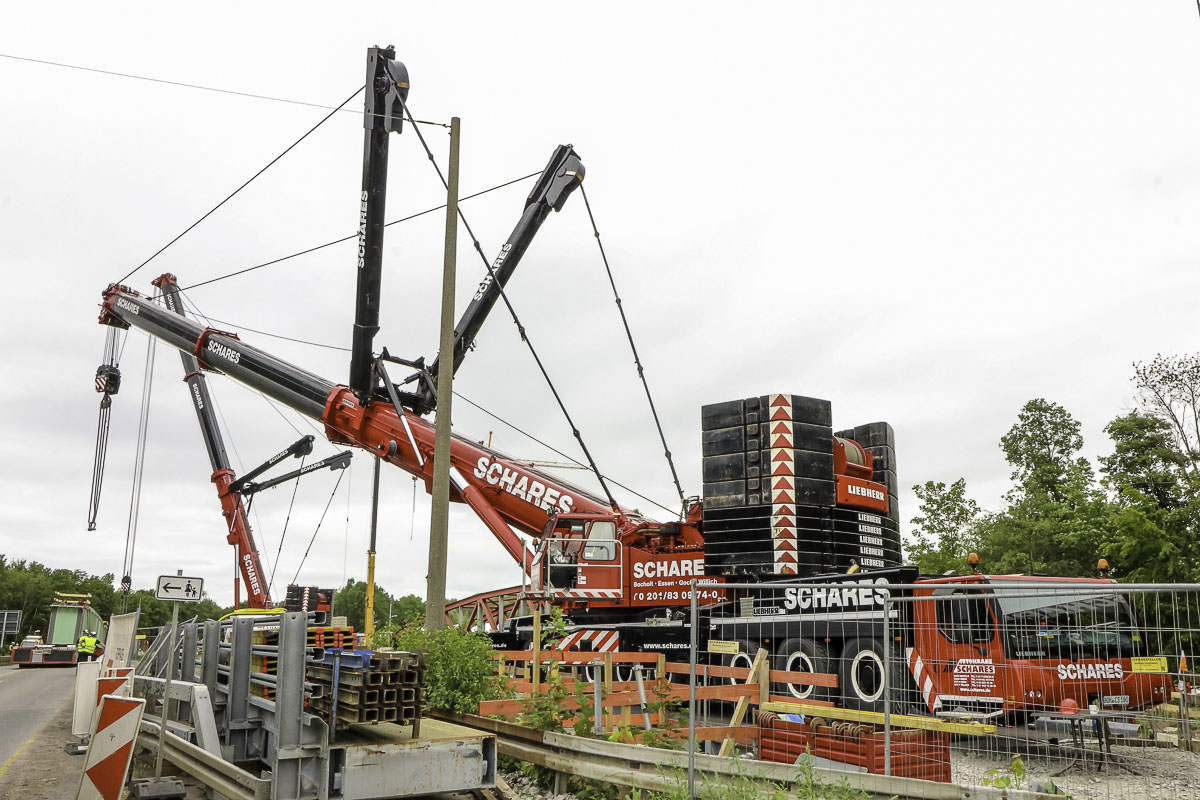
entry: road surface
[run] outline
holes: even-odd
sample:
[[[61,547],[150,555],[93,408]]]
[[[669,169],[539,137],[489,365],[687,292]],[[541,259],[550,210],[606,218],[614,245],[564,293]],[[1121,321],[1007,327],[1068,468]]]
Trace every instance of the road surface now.
[[[75,670],[71,668],[44,668],[20,669],[10,666],[0,667],[0,768],[0,776],[12,758],[49,719],[55,711],[67,703],[74,688]]]

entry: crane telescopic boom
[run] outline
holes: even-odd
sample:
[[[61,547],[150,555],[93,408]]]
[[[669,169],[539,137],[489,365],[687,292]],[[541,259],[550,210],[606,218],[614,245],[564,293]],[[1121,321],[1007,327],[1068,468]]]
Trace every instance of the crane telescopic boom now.
[[[239,340],[235,334],[217,331],[175,313],[127,287],[112,285],[105,291],[100,322],[123,328],[136,327],[197,358],[200,367],[220,372],[324,424],[327,438],[332,442],[357,446],[424,480],[428,491],[431,487],[435,426],[403,407],[380,401],[364,406],[348,386],[337,385]],[[530,467],[494,449],[456,434],[451,445],[451,501],[467,503],[518,564],[529,565],[531,556],[514,530],[536,537],[542,535],[551,515],[568,512],[614,518],[620,537],[658,524],[624,508],[615,515],[606,500],[587,490]]]
[[[495,259],[454,329],[453,360],[453,374],[457,372],[483,324],[543,223],[551,211],[561,211],[571,193],[583,182],[585,169],[579,157],[570,145],[559,145],[526,200],[524,212]],[[415,394],[402,396],[418,414],[428,413],[436,408],[436,387],[439,361],[443,354],[439,353],[427,370],[428,380],[419,381]]]
[[[237,478],[229,460],[213,409],[205,377],[194,354],[181,350],[180,354],[189,391],[213,471],[211,479],[216,486],[227,528],[227,540],[234,548],[239,571],[248,594],[248,606],[254,608],[270,608],[272,604],[263,574],[260,556],[240,493],[230,488]],[[166,307],[181,317],[185,315],[175,275],[165,273],[151,282],[162,291]]]

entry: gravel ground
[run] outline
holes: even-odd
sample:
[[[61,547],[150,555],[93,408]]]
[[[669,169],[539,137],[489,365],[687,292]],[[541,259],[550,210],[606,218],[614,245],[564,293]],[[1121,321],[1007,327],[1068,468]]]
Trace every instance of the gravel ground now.
[[[1200,754],[1171,749],[1114,746],[1113,751],[1120,766],[1105,765],[1102,772],[1094,762],[1076,764],[1059,777],[1051,777],[1067,765],[1062,759],[1027,757],[1023,759],[1027,773],[1026,785],[1030,788],[1049,779],[1061,790],[1080,800],[1091,798],[1119,798],[1123,800],[1192,800],[1200,797]],[[988,778],[988,770],[1005,770],[1012,757],[954,750],[951,755],[953,780],[958,784],[983,785]]]
[[[1066,766],[1062,759],[1027,757],[1023,759],[1027,771],[1026,788],[1039,788],[1035,785],[1051,779],[1060,790],[1079,800],[1099,799],[1105,800],[1195,800],[1200,797],[1200,754],[1171,749],[1115,746],[1114,753],[1120,763],[1134,772],[1109,764],[1101,772],[1093,762],[1075,764],[1059,777],[1051,777]],[[1010,756],[954,749],[951,756],[953,780],[960,785],[986,785],[989,770],[1005,771],[1011,760]],[[575,795],[542,790],[518,772],[504,772],[503,776],[516,796],[524,800],[578,800]]]

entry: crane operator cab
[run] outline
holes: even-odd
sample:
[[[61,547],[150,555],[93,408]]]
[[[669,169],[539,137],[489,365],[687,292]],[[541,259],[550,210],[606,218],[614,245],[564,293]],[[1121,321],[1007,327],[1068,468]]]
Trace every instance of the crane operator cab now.
[[[542,586],[548,592],[563,596],[591,596],[620,597],[622,578],[620,544],[616,539],[617,523],[611,515],[597,514],[558,514],[547,522],[539,547]]]

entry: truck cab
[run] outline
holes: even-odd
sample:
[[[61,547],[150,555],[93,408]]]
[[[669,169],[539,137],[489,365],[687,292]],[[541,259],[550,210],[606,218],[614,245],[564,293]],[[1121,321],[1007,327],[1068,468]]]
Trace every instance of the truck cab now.
[[[1154,661],[1127,597],[1113,591],[1114,582],[1106,579],[1070,579],[1050,578],[1015,575],[974,575],[924,581],[929,586],[914,590],[913,617],[913,645],[906,654],[923,701],[932,713],[960,710],[988,716],[1058,710],[1063,700],[1072,699],[1082,708],[1092,705],[1104,710],[1133,710],[1164,701],[1171,691],[1166,673],[1142,671]],[[1036,583],[1048,584],[1044,591],[1037,590]]]

